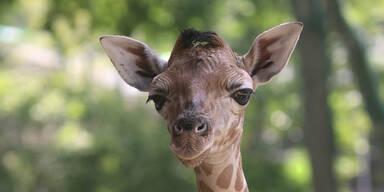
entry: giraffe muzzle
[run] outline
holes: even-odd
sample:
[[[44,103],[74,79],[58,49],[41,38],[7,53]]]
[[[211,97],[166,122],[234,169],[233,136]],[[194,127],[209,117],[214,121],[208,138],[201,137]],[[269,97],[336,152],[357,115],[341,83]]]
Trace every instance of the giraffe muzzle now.
[[[175,154],[182,162],[188,166],[194,165],[198,162],[202,161],[206,156],[202,154],[208,154],[209,149],[212,144],[212,131],[209,122],[205,118],[199,117],[182,117],[177,120],[172,127],[171,140],[170,146]]]

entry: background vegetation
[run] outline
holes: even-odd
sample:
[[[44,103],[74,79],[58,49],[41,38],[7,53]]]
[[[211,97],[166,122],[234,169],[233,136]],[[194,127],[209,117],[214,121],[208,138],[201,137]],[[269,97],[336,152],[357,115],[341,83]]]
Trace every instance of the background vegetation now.
[[[384,192],[384,114],[383,110],[384,88],[384,2],[380,0],[361,1],[281,0],[161,0],[1,0],[0,5],[0,191],[8,192],[51,191],[84,191],[107,192],[130,191],[197,191],[193,170],[184,167],[173,155],[168,147],[169,139],[165,124],[155,112],[151,104],[145,105],[145,95],[123,83],[99,45],[98,38],[105,34],[119,34],[133,37],[147,43],[160,55],[167,57],[180,30],[186,28],[217,31],[239,53],[244,55],[258,33],[284,22],[299,20],[304,22],[304,31],[294,55],[283,72],[266,85],[258,89],[247,110],[242,145],[244,168],[250,191],[269,192],[332,191],[349,192]]]

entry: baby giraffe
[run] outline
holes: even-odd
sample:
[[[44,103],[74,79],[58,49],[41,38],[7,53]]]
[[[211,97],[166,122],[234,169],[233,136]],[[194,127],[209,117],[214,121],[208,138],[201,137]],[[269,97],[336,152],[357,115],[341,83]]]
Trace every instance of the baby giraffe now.
[[[171,137],[170,146],[176,157],[185,165],[194,169],[199,192],[248,191],[247,183],[244,177],[240,151],[240,146],[243,128],[244,111],[252,94],[258,86],[267,82],[275,75],[281,71],[289,59],[296,45],[303,27],[301,22],[293,22],[279,25],[257,36],[248,52],[241,57],[231,49],[229,45],[214,32],[201,32],[190,29],[182,31],[177,39],[168,61],[161,60],[146,44],[128,37],[107,35],[100,38],[101,44],[117,70],[126,83],[141,91],[150,93],[147,101],[153,101],[156,109],[165,120]]]

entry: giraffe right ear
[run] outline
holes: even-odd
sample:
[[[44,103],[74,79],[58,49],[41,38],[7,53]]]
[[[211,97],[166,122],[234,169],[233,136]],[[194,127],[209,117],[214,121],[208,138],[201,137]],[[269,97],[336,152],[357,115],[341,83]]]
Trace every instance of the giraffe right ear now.
[[[125,36],[109,35],[100,37],[100,42],[103,48],[113,64],[125,82],[141,91],[149,91],[150,85],[154,77],[164,71],[167,62],[161,59],[157,56],[154,53],[147,45],[137,40]]]
[[[288,61],[295,47],[300,35],[303,28],[303,24],[299,22],[293,22],[289,23],[284,23],[264,32],[258,36],[256,38],[253,44],[247,54],[243,56],[245,66],[247,71],[252,78],[255,84],[262,84],[268,82],[271,78],[282,70]]]

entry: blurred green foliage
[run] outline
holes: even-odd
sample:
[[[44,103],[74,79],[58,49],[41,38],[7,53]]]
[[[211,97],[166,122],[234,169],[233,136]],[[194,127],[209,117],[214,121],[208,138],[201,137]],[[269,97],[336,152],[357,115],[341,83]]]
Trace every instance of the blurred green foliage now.
[[[168,55],[180,30],[184,28],[192,28],[216,31],[226,39],[237,52],[244,54],[257,34],[276,25],[293,19],[288,0],[244,0],[238,1],[168,0],[164,1],[148,0],[33,0],[0,1],[0,104],[0,191],[24,192],[29,191],[85,191],[106,192],[129,191],[196,191],[195,177],[192,170],[184,167],[173,155],[168,146],[169,138],[165,125],[151,105],[145,105],[145,94],[138,94],[122,82],[98,44],[98,37],[104,34],[119,34],[131,36],[145,42],[161,55]],[[303,120],[300,87],[302,79],[297,74],[296,59],[294,55],[288,67],[269,84],[259,88],[247,110],[242,147],[245,174],[251,191],[274,192],[278,191],[295,192],[311,190],[311,170],[306,151],[303,145]],[[367,136],[370,130],[370,122],[362,108],[361,97],[352,84],[350,71],[345,67],[345,52],[337,45],[333,45],[330,50],[337,59],[330,78],[332,91],[330,98],[339,148],[336,168],[341,191],[348,191],[351,179],[357,177],[362,168],[359,159],[368,151]],[[346,9],[356,26],[371,42],[383,37],[376,35],[383,32],[384,5],[353,0],[347,3]],[[378,66],[383,66],[384,61],[376,58],[375,49],[371,51]],[[360,12],[360,7],[375,8],[374,13]],[[384,94],[383,82],[380,90]],[[384,78],[384,71],[379,71]]]

